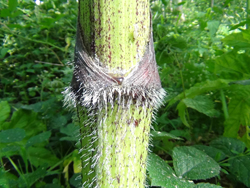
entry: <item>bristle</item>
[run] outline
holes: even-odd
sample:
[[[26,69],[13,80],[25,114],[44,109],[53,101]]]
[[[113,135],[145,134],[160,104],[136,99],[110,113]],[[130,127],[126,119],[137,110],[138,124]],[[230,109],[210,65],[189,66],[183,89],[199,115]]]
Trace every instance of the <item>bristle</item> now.
[[[100,188],[100,176],[106,176],[111,185],[114,182],[125,183],[121,176],[126,176],[128,180],[135,181],[134,184],[139,186],[139,175],[132,180],[130,176],[137,170],[135,166],[139,161],[142,169],[145,169],[146,162],[141,161],[142,156],[146,155],[144,151],[137,151],[137,145],[144,145],[145,151],[149,150],[149,146],[152,142],[149,133],[152,121],[155,121],[155,114],[157,109],[162,105],[166,92],[161,87],[154,56],[153,43],[152,36],[142,59],[131,71],[128,75],[123,77],[122,82],[109,75],[109,71],[105,70],[98,66],[102,64],[96,55],[94,58],[87,54],[84,46],[81,42],[81,37],[78,32],[77,46],[76,44],[74,75],[71,86],[64,91],[64,106],[73,109],[77,108],[80,125],[80,131],[77,138],[81,138],[80,142],[88,141],[87,145],[83,145],[79,151],[83,164],[83,168],[89,168],[87,175],[91,177],[85,181],[82,187],[93,187]],[[125,164],[130,167],[125,174],[124,166],[115,163],[117,160],[131,160]],[[114,163],[121,168],[119,174],[121,177],[114,177],[114,174],[119,172],[113,172],[111,167]],[[121,155],[121,150],[126,148],[128,156]],[[147,127],[141,125],[139,121],[144,121],[148,123]],[[105,145],[112,142],[114,145]],[[113,158],[107,158],[113,154]],[[137,152],[142,152],[139,156]],[[147,184],[146,181],[141,183]],[[111,123],[113,127],[109,127]],[[140,139],[138,134],[141,135]]]

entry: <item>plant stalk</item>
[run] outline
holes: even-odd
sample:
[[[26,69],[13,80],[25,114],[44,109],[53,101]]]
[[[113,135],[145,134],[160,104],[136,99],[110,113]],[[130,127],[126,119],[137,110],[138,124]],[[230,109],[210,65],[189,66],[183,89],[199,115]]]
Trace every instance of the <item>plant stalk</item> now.
[[[109,188],[113,187],[128,188],[142,188],[145,186],[146,170],[146,164],[151,120],[153,116],[153,111],[160,105],[165,93],[161,86],[155,60],[150,19],[150,8],[148,0],[130,0],[126,1],[122,0],[110,1],[106,2],[99,0],[79,0],[78,25],[75,55],[75,68],[71,86],[66,92],[66,102],[71,102],[74,107],[77,107],[77,112],[81,128],[81,141],[82,149],[80,150],[82,162],[82,187],[86,187]]]

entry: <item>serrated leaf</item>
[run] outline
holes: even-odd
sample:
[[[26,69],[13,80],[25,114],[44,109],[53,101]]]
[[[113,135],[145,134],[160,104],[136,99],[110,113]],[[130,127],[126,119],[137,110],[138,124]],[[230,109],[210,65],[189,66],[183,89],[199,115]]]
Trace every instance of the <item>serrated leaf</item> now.
[[[200,183],[196,184],[197,185],[193,188],[222,188],[222,187],[217,185],[206,183]]]
[[[250,167],[250,156],[243,156],[235,158],[229,160],[230,165],[229,170],[232,174],[234,174],[237,179],[243,183],[248,187],[250,187]]]
[[[229,81],[222,79],[218,79],[213,81],[207,80],[207,81],[195,84],[194,86],[189,89],[185,91],[185,96],[184,93],[182,93],[177,96],[169,102],[168,107],[172,105],[178,101],[185,98],[194,98],[195,96],[203,94],[213,90],[221,89],[229,87],[228,85]]]
[[[2,122],[3,122],[8,118],[10,114],[10,110],[11,110],[9,105],[7,101],[1,101],[0,104],[0,129],[1,131],[1,126]]]
[[[228,137],[238,138],[238,136],[243,137],[243,135],[247,134],[246,128],[250,123],[250,97],[248,91],[250,91],[250,87],[248,86],[243,86],[239,85],[234,87],[239,90],[238,91],[232,98],[229,103],[228,107],[229,117],[225,122],[224,125],[225,125],[224,132],[223,136]],[[245,130],[241,132],[240,133],[240,129]],[[241,89],[245,90],[241,92]]]
[[[219,149],[215,148],[211,146],[201,145],[196,145],[192,146],[202,151],[212,158],[217,161],[220,161],[226,158],[226,156],[223,151],[222,151]]]
[[[238,54],[237,52],[233,51],[226,53],[214,59],[215,63],[214,62],[213,72],[216,74],[220,74],[220,77],[227,79],[248,79],[250,74],[249,66],[249,62],[250,56],[246,54]]]
[[[197,110],[197,111],[206,115],[210,117],[218,116],[219,112],[214,109],[214,104],[212,100],[205,96],[202,96],[200,95],[193,98],[189,98],[183,99],[183,101],[187,107]]]
[[[173,151],[173,162],[176,173],[179,177],[183,177],[183,178],[196,180],[201,179],[208,179],[215,176],[219,175],[220,169],[220,167],[217,162],[203,152],[191,146],[185,146],[181,147],[175,147]]]
[[[180,117],[184,125],[185,125],[189,127],[189,125],[186,119],[186,108],[188,107],[197,110],[197,111],[206,115],[210,117],[214,117],[219,115],[219,113],[218,111],[214,109],[214,104],[212,100],[205,96],[200,96],[200,95],[193,98],[186,98],[180,101],[180,102],[177,106],[178,114]]]
[[[5,129],[8,128],[20,128],[25,130],[27,138],[37,134],[38,133],[46,130],[46,126],[39,120],[37,118],[37,113],[30,111],[18,110],[14,112],[9,123],[2,127]],[[35,129],[34,127],[35,125]]]
[[[172,134],[165,132],[155,131],[151,131],[151,133],[154,139],[168,138],[180,140],[184,140],[183,139]]]
[[[48,131],[41,133],[32,137],[28,140],[26,144],[26,148],[27,148],[36,144],[44,142],[48,140],[51,135],[51,131]]]
[[[222,38],[222,42],[224,42],[224,43],[237,49],[238,50],[249,50],[250,48],[250,31],[248,30],[244,30],[239,33],[233,33],[227,36],[223,39]]]
[[[245,146],[244,142],[241,141],[237,139],[233,138],[222,137],[211,141],[210,146],[214,147],[224,152],[226,155],[231,156],[235,156],[235,154],[231,151],[233,150],[238,152],[241,153],[243,152],[246,146]]]
[[[151,153],[153,154],[149,154],[148,158],[148,162],[147,169],[152,180],[151,181],[151,185],[154,186],[159,186],[171,188],[184,188],[182,187],[188,188],[190,187],[191,188],[194,186],[193,182],[188,181],[177,177],[176,176],[172,168],[162,159],[155,154]]]
[[[0,143],[9,143],[22,141],[26,136],[25,130],[24,129],[16,128],[15,129],[11,129],[5,130],[0,132]]]

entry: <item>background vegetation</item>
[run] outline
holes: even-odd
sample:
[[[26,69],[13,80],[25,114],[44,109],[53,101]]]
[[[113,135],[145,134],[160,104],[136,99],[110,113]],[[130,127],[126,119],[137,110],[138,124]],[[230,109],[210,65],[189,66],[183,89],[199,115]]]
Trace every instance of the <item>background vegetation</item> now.
[[[204,187],[250,187],[250,79],[250,30],[246,28],[250,21],[247,12],[247,2],[238,0],[208,1],[209,0],[192,1],[157,0],[151,2],[156,57],[163,86],[168,93],[163,107],[159,109],[156,120],[152,127],[152,144],[148,162],[147,184],[153,187]],[[0,187],[7,188],[27,187],[44,188],[78,187],[81,181],[79,175],[81,171],[78,140],[77,136],[78,128],[73,119],[73,114],[63,107],[63,96],[61,92],[70,84],[72,73],[72,64],[76,30],[77,2],[73,0],[45,0],[39,5],[30,0],[11,0],[7,2],[0,0],[0,38],[1,42],[0,51]]]

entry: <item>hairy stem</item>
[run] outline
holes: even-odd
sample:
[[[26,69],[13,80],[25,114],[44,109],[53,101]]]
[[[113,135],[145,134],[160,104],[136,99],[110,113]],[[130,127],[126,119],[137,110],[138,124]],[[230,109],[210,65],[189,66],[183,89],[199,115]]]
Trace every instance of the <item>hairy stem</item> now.
[[[141,188],[145,187],[147,150],[148,148],[150,127],[153,111],[160,105],[165,93],[161,86],[160,80],[155,60],[150,20],[149,0],[130,0],[126,1],[122,0],[111,1],[95,0],[80,0],[79,5],[77,38],[76,42],[74,72],[71,87],[65,92],[66,96],[65,101],[72,104],[77,108],[79,120],[81,128],[81,142],[82,148],[80,151],[82,162],[82,179],[83,187],[110,188]]]

